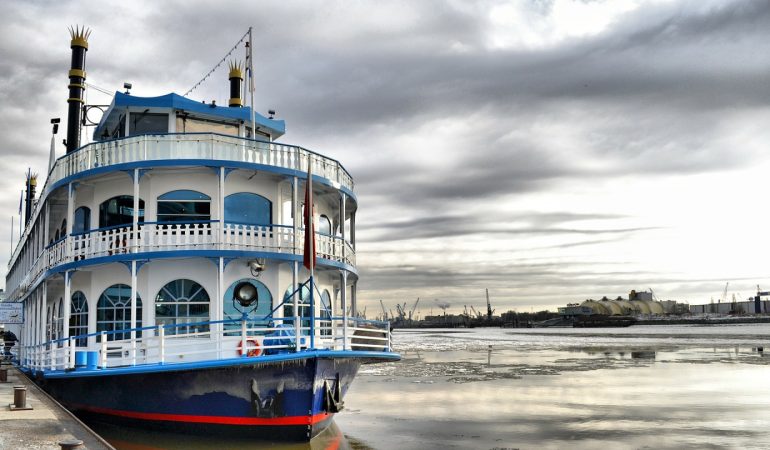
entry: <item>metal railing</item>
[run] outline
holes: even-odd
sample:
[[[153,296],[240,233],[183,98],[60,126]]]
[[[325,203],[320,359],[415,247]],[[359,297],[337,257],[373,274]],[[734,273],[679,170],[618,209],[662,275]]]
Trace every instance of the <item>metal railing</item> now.
[[[14,349],[14,356],[23,368],[38,371],[76,370],[82,368],[94,370],[147,365],[173,364],[241,358],[251,358],[257,363],[262,356],[317,350],[392,352],[391,335],[388,323],[355,318],[328,317],[272,318],[267,325],[256,325],[253,317],[239,319],[162,325],[93,333],[52,340],[38,345],[21,346]],[[112,339],[126,335],[137,336],[129,339]],[[77,346],[76,342],[88,342],[87,346]],[[238,329],[228,328],[226,324],[238,325]],[[188,333],[176,333],[183,327]],[[88,359],[89,351],[92,355],[90,365]]]
[[[354,187],[353,179],[343,166],[337,161],[301,147],[213,133],[169,133],[134,136],[115,140],[91,143],[58,159],[49,174],[42,190],[41,200],[45,199],[54,185],[60,181],[89,170],[121,164],[149,161],[178,160],[178,159],[223,161],[258,164],[306,172],[309,164],[314,175],[327,179],[336,187],[343,187],[352,191]],[[20,239],[9,261],[9,268],[14,265],[28,237],[28,229]],[[35,223],[45,201],[39,201],[32,215],[31,223]]]
[[[136,234],[131,225],[98,229],[83,233],[70,235],[47,247],[33,264],[32,269],[23,276],[19,286],[23,291],[33,285],[45,271],[62,264],[98,257],[135,253],[180,250],[236,250],[259,251],[288,254],[301,254],[304,240],[304,230],[298,230],[296,242],[293,227],[275,224],[267,225],[250,225],[225,222],[223,228],[219,221],[196,221],[192,222],[143,223],[138,225]],[[355,266],[356,256],[351,245],[340,237],[327,235],[316,232],[317,256],[329,260]]]

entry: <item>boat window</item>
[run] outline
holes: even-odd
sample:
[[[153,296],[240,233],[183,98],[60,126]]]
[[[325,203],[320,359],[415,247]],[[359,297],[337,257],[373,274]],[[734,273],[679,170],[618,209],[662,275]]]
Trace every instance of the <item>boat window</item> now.
[[[331,223],[330,219],[325,215],[321,215],[319,218],[319,227],[317,231],[319,233],[330,235],[332,234]]]
[[[242,192],[232,194],[225,197],[225,221],[229,223],[236,223],[254,225],[268,225],[272,223],[272,205],[271,201],[257,194]]]
[[[66,218],[62,221],[62,223],[60,227],[60,236],[62,237],[66,236],[67,223]]]
[[[176,130],[183,133],[202,133],[207,132],[239,136],[239,126],[235,124],[199,118],[195,118],[185,115],[177,115]]]
[[[179,190],[166,193],[158,197],[157,222],[184,222],[206,220],[210,220],[210,197],[200,192],[189,190]]]
[[[86,232],[90,230],[90,209],[87,207],[80,207],[75,210],[73,222],[73,228],[72,230],[73,234]]]
[[[133,196],[127,195],[123,195],[109,199],[99,205],[99,228],[123,225],[131,225],[133,222]],[[139,204],[138,219],[139,223],[144,223],[144,201],[140,199]]]
[[[130,329],[131,317],[131,287],[124,284],[115,284],[106,289],[100,296],[97,306],[97,310],[96,331],[117,331]],[[136,321],[137,328],[142,326],[142,303],[139,295],[137,292]],[[107,341],[130,339],[130,332],[121,333],[107,334]],[[137,331],[137,337],[141,337],[141,331]]]
[[[269,134],[262,131],[257,126],[257,130],[255,138],[257,140],[269,140],[270,136]],[[246,136],[247,138],[251,138],[252,137],[251,128],[250,126],[246,126],[245,129]]]
[[[164,133],[168,133],[168,114],[161,114],[142,112],[144,113],[136,113],[132,112],[129,117],[130,122],[129,131],[129,135],[133,136],[143,134]]]
[[[332,311],[331,297],[328,290],[324,290],[321,295],[321,302],[319,316],[328,320],[323,320],[319,321],[320,333],[323,336],[330,336],[332,333],[332,321],[331,323]]]
[[[207,291],[197,282],[187,279],[179,279],[167,283],[158,293],[155,298],[155,317],[156,325],[176,325],[196,323],[209,321],[209,310],[210,300]],[[191,325],[187,326],[168,327],[164,330],[167,335],[186,334],[210,331],[208,325]]]
[[[88,306],[86,297],[81,291],[77,291],[71,295],[71,307],[69,327],[69,336],[76,336],[88,334]],[[83,347],[87,346],[87,338],[79,338],[75,340],[76,347]]]
[[[303,317],[310,317],[310,290],[306,283],[301,289],[301,291],[296,294],[300,297],[297,299],[298,303],[299,315]],[[284,295],[284,317],[294,317],[294,308],[292,295],[297,288],[290,284],[287,288]],[[309,326],[309,321],[303,320],[303,327]]]
[[[268,287],[256,279],[240,279],[231,284],[225,293],[223,300],[223,318],[226,320],[240,320],[242,317],[242,312],[237,309],[233,301],[233,293],[235,286],[242,282],[248,282],[254,286],[257,290],[258,297],[257,306],[255,310],[249,314],[249,318],[247,326],[251,327],[256,326],[267,326],[270,320],[265,318],[271,313],[273,307],[272,302],[272,296]],[[240,331],[241,327],[240,323],[224,323],[224,330],[238,330],[238,333],[229,333],[229,335],[240,335]]]
[[[63,320],[63,298],[60,298],[54,309],[54,324],[53,331],[54,335],[53,338],[58,339],[62,338],[63,334],[64,321]],[[59,342],[59,346],[63,345]]]

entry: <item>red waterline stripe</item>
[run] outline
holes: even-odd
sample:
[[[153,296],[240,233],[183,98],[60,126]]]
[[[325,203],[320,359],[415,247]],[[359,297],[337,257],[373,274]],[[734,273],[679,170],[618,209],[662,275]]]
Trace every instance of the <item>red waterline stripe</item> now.
[[[86,406],[79,406],[78,409],[82,409],[91,412],[135,419],[178,422],[235,425],[314,425],[326,419],[332,415],[328,413],[321,413],[310,416],[291,416],[271,418],[240,417],[228,416],[212,416],[190,415],[167,414],[157,413],[144,413]]]

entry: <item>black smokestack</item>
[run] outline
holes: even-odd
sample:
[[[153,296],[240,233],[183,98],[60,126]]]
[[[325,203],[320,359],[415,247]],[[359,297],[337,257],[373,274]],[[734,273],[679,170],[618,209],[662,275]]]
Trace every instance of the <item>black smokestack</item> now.
[[[86,76],[85,67],[85,59],[88,46],[88,41],[91,31],[84,27],[80,28],[76,26],[74,29],[70,28],[72,53],[71,68],[69,72],[69,97],[67,101],[69,105],[68,114],[66,149],[67,154],[80,148],[80,130],[82,117],[83,97]]]
[[[28,224],[31,218],[34,200],[36,194],[37,174],[32,174],[28,171],[26,182],[25,210],[25,224]]]
[[[229,68],[230,92],[229,107],[243,107],[243,101],[241,95],[241,84],[243,80],[243,72],[240,63],[236,62],[229,62]]]

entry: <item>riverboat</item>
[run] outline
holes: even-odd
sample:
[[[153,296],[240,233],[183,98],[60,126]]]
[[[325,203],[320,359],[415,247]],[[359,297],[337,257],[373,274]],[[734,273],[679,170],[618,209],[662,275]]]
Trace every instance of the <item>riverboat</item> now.
[[[118,91],[95,125],[92,142],[81,146],[80,137],[91,107],[83,102],[89,31],[77,27],[71,31],[72,66],[70,70],[66,154],[56,159],[53,136],[48,176],[37,199],[35,177],[27,176],[24,229],[9,263],[6,283],[9,301],[22,303],[24,319],[14,357],[18,366],[64,406],[87,419],[194,433],[248,435],[274,440],[308,440],[328,426],[361,365],[401,359],[392,349],[388,323],[361,319],[357,314],[356,293],[357,284],[355,222],[358,205],[352,177],[338,161],[298,146],[275,142],[285,131],[285,122],[244,107],[244,71],[249,75],[252,45],[247,46],[246,64],[230,63],[228,107],[197,101],[175,94],[144,98]]]

